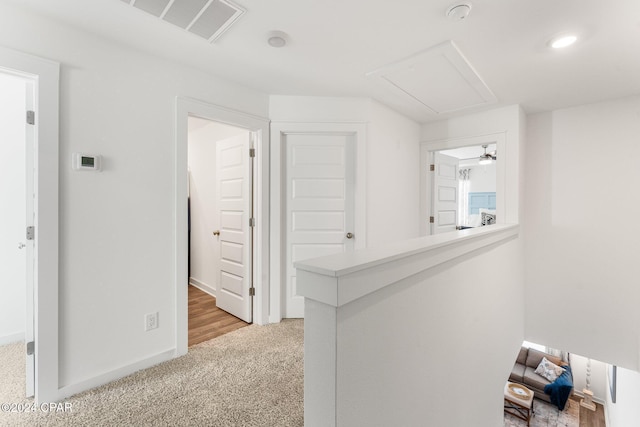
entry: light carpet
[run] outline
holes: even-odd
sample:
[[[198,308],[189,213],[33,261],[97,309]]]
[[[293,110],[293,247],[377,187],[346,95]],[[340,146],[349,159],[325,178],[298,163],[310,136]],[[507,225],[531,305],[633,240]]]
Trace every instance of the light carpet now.
[[[71,405],[73,411],[56,413],[39,411],[28,413],[0,412],[0,426],[260,426],[303,426],[303,320],[286,320],[278,324],[263,326],[251,325],[190,348],[188,354],[100,387],[76,395],[63,401]],[[24,343],[0,346],[0,403],[33,403],[32,399],[24,399]]]
[[[557,407],[539,399],[534,399],[534,416],[531,418],[530,427],[579,427],[579,415],[580,417],[579,402],[570,399],[562,412]],[[504,427],[527,427],[526,421],[521,420],[511,415],[505,414]]]

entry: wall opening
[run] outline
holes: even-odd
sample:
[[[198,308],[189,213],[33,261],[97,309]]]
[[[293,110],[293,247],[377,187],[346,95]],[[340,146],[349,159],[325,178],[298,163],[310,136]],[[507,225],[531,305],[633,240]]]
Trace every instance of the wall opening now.
[[[220,163],[225,159],[218,159],[222,144],[242,146],[243,142],[251,139],[251,131],[211,120],[190,116],[188,120],[188,236],[189,332],[189,346],[211,339],[251,323],[251,312],[248,318],[236,310],[233,299],[230,305],[226,305],[223,284],[225,280],[241,282],[245,279],[237,275],[237,267],[243,263],[242,243],[228,239],[237,240],[233,235],[226,236],[227,232],[233,234],[235,230],[224,230],[220,202],[221,197],[231,197],[237,200],[243,194],[219,194],[227,188],[232,192],[237,190],[242,191],[243,187],[238,184],[237,177],[223,177],[224,171],[219,170]],[[232,271],[225,267],[225,263],[232,263]],[[251,180],[251,175],[243,178]],[[237,298],[232,293],[229,298]],[[253,253],[253,247],[247,249]]]

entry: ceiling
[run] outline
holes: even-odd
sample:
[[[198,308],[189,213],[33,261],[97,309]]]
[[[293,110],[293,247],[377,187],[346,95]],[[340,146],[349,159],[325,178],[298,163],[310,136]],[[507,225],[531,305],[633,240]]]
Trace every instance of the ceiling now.
[[[442,150],[439,152],[448,156],[454,157],[460,160],[477,160],[485,151],[481,144],[476,146],[470,146],[457,148],[455,149]],[[494,153],[497,148],[496,144],[487,144],[486,153]]]
[[[503,105],[520,104],[530,113],[640,94],[640,2],[636,0],[470,0],[473,9],[464,21],[450,21],[444,14],[456,2],[447,0],[233,0],[246,12],[212,43],[130,5],[124,0],[6,0],[82,29],[150,53],[189,65],[269,94],[324,96],[360,96],[373,98],[419,122],[428,122]],[[436,51],[442,45],[452,44],[460,57],[451,63],[462,64],[461,78],[440,59],[414,64],[409,58]],[[552,36],[565,31],[577,32],[579,40],[573,47],[553,51],[547,44]],[[280,49],[269,46],[267,39],[272,30],[287,33],[288,44]],[[440,109],[425,108],[423,98],[442,86],[435,105],[443,105]],[[399,64],[406,66],[387,79],[379,70],[388,70]],[[461,87],[460,103],[448,103]],[[466,91],[465,83],[481,97]]]

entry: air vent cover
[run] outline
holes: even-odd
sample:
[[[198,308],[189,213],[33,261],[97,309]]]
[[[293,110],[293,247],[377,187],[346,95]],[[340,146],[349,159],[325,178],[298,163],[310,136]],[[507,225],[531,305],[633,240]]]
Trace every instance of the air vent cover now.
[[[212,43],[216,41],[224,32],[247,11],[230,0],[122,0],[132,6],[155,16],[167,22],[177,26]]]

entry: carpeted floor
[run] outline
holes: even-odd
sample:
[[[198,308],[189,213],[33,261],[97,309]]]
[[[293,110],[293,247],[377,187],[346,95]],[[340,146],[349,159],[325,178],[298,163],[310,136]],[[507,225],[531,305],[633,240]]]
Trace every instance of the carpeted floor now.
[[[579,403],[576,401],[570,401],[563,411],[559,411],[557,407],[539,399],[534,399],[534,415],[531,419],[530,427],[579,427]],[[511,415],[505,414],[504,427],[527,427],[526,421],[521,420]]]
[[[286,320],[281,323],[267,326],[252,325],[190,348],[188,354],[98,388],[73,396],[63,402],[71,405],[72,412],[46,413],[40,411],[29,413],[0,412],[0,426],[247,426],[303,426],[303,322],[299,320]],[[0,403],[33,402],[24,398],[24,344],[14,344],[0,347]]]

